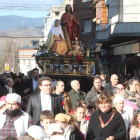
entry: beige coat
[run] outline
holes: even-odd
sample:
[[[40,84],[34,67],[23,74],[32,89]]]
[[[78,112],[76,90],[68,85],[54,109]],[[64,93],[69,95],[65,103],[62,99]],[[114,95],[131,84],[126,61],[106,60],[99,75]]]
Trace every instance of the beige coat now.
[[[86,136],[87,134],[89,121],[88,121],[84,119],[81,121],[80,130],[84,135],[84,136],[86,140]]]
[[[139,130],[140,129],[135,126],[132,126],[130,130],[130,140],[136,140],[137,135]]]

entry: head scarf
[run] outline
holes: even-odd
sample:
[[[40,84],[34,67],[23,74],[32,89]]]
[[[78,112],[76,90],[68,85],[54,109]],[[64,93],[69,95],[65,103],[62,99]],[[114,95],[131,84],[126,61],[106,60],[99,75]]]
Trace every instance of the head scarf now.
[[[65,40],[64,35],[63,35],[63,31],[62,31],[61,25],[59,25],[59,27],[55,27],[55,23],[56,23],[56,21],[58,21],[58,19],[55,19],[51,29],[50,29],[50,31],[52,34],[57,35],[60,34],[62,38]],[[60,20],[59,21],[60,21]]]

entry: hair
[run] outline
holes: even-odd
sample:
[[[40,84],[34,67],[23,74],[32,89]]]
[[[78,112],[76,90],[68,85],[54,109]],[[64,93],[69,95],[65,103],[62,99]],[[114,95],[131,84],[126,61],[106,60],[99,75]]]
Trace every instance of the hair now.
[[[41,77],[38,81],[38,86],[41,86],[42,85],[42,81],[50,81],[51,83],[51,79],[49,77],[45,76],[43,77]]]
[[[35,71],[39,71],[39,69],[38,68],[34,68],[32,71],[33,74],[34,72]]]
[[[113,94],[117,94],[117,91],[120,90],[118,87],[115,87],[113,90]]]
[[[131,86],[135,80],[136,82],[137,80],[137,79],[131,78],[128,82]]]
[[[65,83],[64,82],[60,80],[56,82],[56,86],[59,86],[60,82],[61,82]]]
[[[91,100],[90,99],[87,103],[87,109],[89,110],[94,108],[95,111],[97,108],[95,102],[94,102]]]
[[[5,83],[7,86],[10,81],[11,83],[12,78],[7,78],[5,81]]]
[[[85,109],[85,107],[81,104],[82,105],[78,105],[75,107],[75,111],[76,113],[79,108]],[[74,122],[76,125],[77,127],[78,125],[79,130],[80,130],[77,119],[77,117],[78,116],[74,115]]]
[[[138,128],[138,123],[137,116],[140,115],[140,110],[138,110],[138,113],[136,113],[134,112],[132,121],[132,125],[133,125]]]
[[[104,72],[106,71],[102,71],[101,70],[100,75],[108,75]]]
[[[87,105],[87,102],[84,100],[78,100],[77,103],[77,105],[83,105],[81,104]]]
[[[112,101],[110,95],[107,93],[101,93],[97,101],[98,105],[101,103],[105,103],[109,102],[112,103]]]
[[[99,79],[101,82],[102,80],[99,76],[95,76],[93,80],[93,82],[97,79]]]
[[[15,137],[10,136],[10,137],[5,138],[4,140],[19,140]]]
[[[43,121],[43,119],[54,119],[54,115],[52,111],[46,110],[45,110],[41,112],[40,117],[40,121]]]
[[[19,139],[17,140],[32,140],[30,137],[26,136],[22,136],[17,138]]]

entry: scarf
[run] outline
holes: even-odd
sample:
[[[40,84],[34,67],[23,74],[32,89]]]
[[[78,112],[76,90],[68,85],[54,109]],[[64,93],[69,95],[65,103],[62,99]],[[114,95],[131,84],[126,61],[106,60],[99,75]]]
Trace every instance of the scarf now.
[[[5,84],[6,89],[7,87],[8,93],[12,93],[12,88],[6,85]]]

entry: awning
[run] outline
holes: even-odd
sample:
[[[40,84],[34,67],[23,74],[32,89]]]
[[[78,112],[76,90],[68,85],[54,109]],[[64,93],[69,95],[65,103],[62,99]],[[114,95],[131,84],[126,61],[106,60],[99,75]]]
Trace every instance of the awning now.
[[[132,57],[129,57],[123,60],[122,64],[125,65],[132,65],[137,67],[139,65],[140,61],[140,57],[136,56]]]

